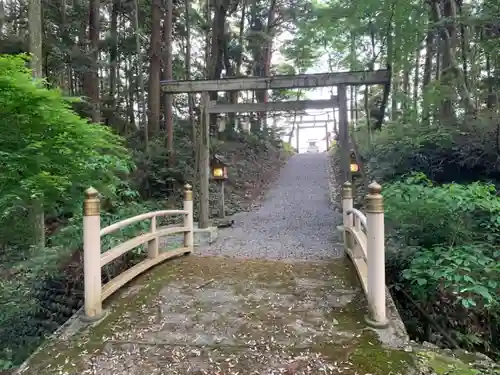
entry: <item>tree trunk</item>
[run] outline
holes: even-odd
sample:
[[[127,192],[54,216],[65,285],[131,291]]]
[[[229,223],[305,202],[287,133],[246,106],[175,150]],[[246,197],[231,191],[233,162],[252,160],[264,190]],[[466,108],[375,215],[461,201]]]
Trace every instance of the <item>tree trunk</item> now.
[[[236,62],[234,72],[235,77],[241,75],[241,69],[243,58],[243,44],[244,40],[245,24],[246,10],[247,0],[243,0],[239,25],[239,29],[238,44],[240,48],[240,52],[236,58]],[[230,104],[237,104],[238,102],[239,91],[231,91],[230,94]],[[236,114],[232,112],[229,116],[229,122],[234,130],[235,124]]]
[[[152,0],[151,13],[151,32],[150,55],[149,81],[148,86],[148,124],[149,136],[151,136],[158,133],[160,129],[160,82],[161,60],[161,21],[162,5],[161,0]]]
[[[420,71],[421,45],[421,40],[420,36],[417,36],[417,47],[415,59],[413,87],[413,101],[412,105],[416,114],[418,114],[418,105],[419,87]]]
[[[223,68],[223,42],[225,34],[226,17],[227,11],[226,4],[219,3],[215,11],[212,27],[212,34],[210,55],[209,70],[209,77],[212,79],[219,79]]]
[[[42,47],[42,37],[43,37],[41,0],[29,0],[28,7],[29,46],[30,53],[32,54],[31,67],[34,78],[41,78],[43,75],[43,67],[42,60],[43,62]]]
[[[436,60],[435,69],[435,79],[436,81],[440,81],[441,77],[441,70],[442,62],[441,64],[442,59],[441,48],[442,41],[439,32],[436,32],[436,35],[434,41],[434,45],[436,53],[435,54],[435,62]]]
[[[289,134],[288,142],[291,146],[294,134],[295,130],[297,134],[297,138],[299,135],[299,131],[297,121],[297,110],[294,110],[294,114],[292,124],[292,128]],[[302,90],[300,89],[298,89],[296,96],[296,101],[300,100],[302,94]],[[299,153],[299,150],[297,146],[297,153]]]
[[[460,24],[460,32],[461,48],[462,66],[464,77],[464,82],[467,87],[469,86],[468,77],[468,63],[467,61],[469,53],[469,43],[467,35],[467,28],[464,23],[463,18],[463,9],[462,2],[460,1],[457,3],[458,7],[459,15],[461,19]]]
[[[365,85],[364,98],[364,107],[366,119],[368,137],[367,137],[369,145],[371,145],[372,137],[372,121],[370,107],[369,101],[370,93],[370,85]]]
[[[407,121],[410,109],[409,107],[410,97],[410,68],[409,57],[405,56],[404,66],[403,79],[403,85],[402,85],[404,96],[404,100],[402,104],[402,108],[403,116]]]
[[[116,109],[117,81],[118,57],[118,14],[119,0],[113,0],[112,4],[111,13],[111,24],[110,26],[111,42],[109,54],[110,67],[109,78],[109,89],[108,110],[108,114],[106,117],[108,124],[113,123],[113,120]]]
[[[263,50],[263,76],[266,77],[270,75],[270,71],[272,56],[273,37],[274,31],[274,23],[277,1],[275,0],[271,0],[268,15],[266,27],[266,39],[264,43]],[[259,116],[262,128],[267,133],[267,112],[259,113]],[[266,103],[268,102],[269,94],[268,90],[264,90],[262,93],[262,102]]]
[[[488,93],[486,102],[487,108],[487,109],[492,110],[494,106],[495,98],[494,90],[493,79],[491,72],[491,56],[489,52],[488,52],[486,53],[485,54],[485,60],[486,66],[485,68],[487,76],[487,91]]]
[[[211,39],[210,26],[212,21],[211,12],[211,5],[210,0],[204,0],[207,2],[203,8],[204,12],[203,13],[204,17],[205,47],[204,55],[205,63],[205,76],[208,80],[211,76],[210,74],[211,65],[210,67],[211,55]]]
[[[456,43],[455,37],[454,26],[450,25],[443,28],[442,33],[446,57],[446,63],[449,65],[445,65],[445,59],[443,56],[443,65],[447,67],[448,71],[452,74],[455,81],[451,86],[457,87],[462,104],[465,109],[467,114],[472,115],[476,114],[475,104],[471,98],[465,82],[463,73],[457,63],[455,56],[455,49],[454,47]],[[448,16],[454,18],[456,15],[456,5],[454,0],[447,0],[448,7],[445,7],[448,13]],[[438,2],[433,4],[437,23],[441,23],[442,19]],[[445,79],[449,79],[452,77],[448,77]],[[452,34],[449,33],[451,29]]]
[[[226,72],[226,77],[231,77],[235,76],[235,71],[233,66],[231,62],[232,57],[229,51],[229,44],[231,40],[231,34],[229,25],[226,21],[225,26],[224,36],[222,42],[223,57],[223,61]],[[224,132],[223,134],[229,135],[233,133],[234,129],[235,117],[235,113],[230,113],[228,117],[229,117],[229,121],[226,121]],[[231,92],[226,92],[226,97],[230,103],[232,99]]]
[[[185,79],[187,80],[191,79],[191,33],[190,20],[191,22],[189,0],[184,0],[185,16],[186,44],[185,49]],[[188,104],[189,116],[191,127],[192,135],[192,144],[196,146],[197,138],[197,133],[195,117],[195,105],[194,96],[191,92],[188,95]],[[195,173],[195,180],[197,180],[198,166],[198,153],[195,146],[193,148],[193,155],[195,163],[194,169]]]
[[[137,94],[138,100],[139,122],[139,127],[143,127],[144,133],[145,144],[148,145],[149,137],[149,128],[146,116],[147,112],[145,96],[145,88],[143,74],[143,61],[141,47],[141,31],[139,25],[139,7],[138,0],[134,0],[134,8],[133,27],[135,34],[135,48],[137,64],[136,77]],[[132,64],[130,67],[130,73],[132,74]],[[131,87],[133,86],[131,80],[130,82]],[[133,115],[133,108],[132,113]]]
[[[209,179],[210,144],[209,125],[210,117],[208,113],[209,100],[210,100],[208,93],[202,93],[200,109],[200,130],[198,140],[199,164],[199,169],[198,173],[199,177],[199,191],[198,189],[200,206],[199,213],[199,228],[204,229],[209,227]]]
[[[164,60],[163,79],[169,81],[173,79],[172,68],[172,40],[173,0],[166,0],[166,6],[164,18],[164,37],[165,45]],[[173,166],[174,162],[174,142],[173,119],[173,98],[171,94],[163,94],[164,103],[165,125],[167,136],[167,144],[168,160],[169,166]]]
[[[5,18],[5,12],[4,1],[2,0],[0,0],[0,36],[3,36],[4,32],[3,33],[4,28]]]
[[[41,5],[41,0],[29,0],[28,7],[29,46],[30,53],[32,54],[32,59],[30,63],[33,76],[36,79],[42,78],[43,71],[42,60],[42,39],[43,35]],[[38,196],[33,199],[31,203],[31,215],[34,233],[33,240],[34,240],[33,244],[40,248],[45,248],[45,221],[43,201],[43,196]]]
[[[453,123],[455,119],[453,103],[455,97],[454,92],[455,94],[453,79],[453,74],[451,70],[452,66],[453,52],[455,48],[455,27],[453,23],[455,17],[453,4],[455,0],[444,0],[444,17],[450,20],[450,24],[446,27],[450,38],[444,37],[443,36],[441,46],[442,58],[442,80],[443,84],[446,88],[446,92],[441,103],[441,116],[444,121],[449,123]],[[439,8],[439,3],[435,5]]]
[[[428,127],[430,124],[430,104],[428,96],[428,87],[431,80],[432,70],[432,59],[434,48],[434,32],[430,26],[433,18],[431,14],[429,14],[428,29],[425,42],[425,56],[424,69],[422,83],[423,102],[422,103],[422,120]]]
[[[90,52],[91,62],[91,68],[88,74],[88,87],[87,95],[89,98],[92,106],[91,115],[92,122],[99,123],[101,118],[100,109],[99,81],[98,68],[99,46],[99,27],[100,19],[99,15],[100,11],[100,0],[90,0],[89,7],[89,37],[91,53]]]
[[[224,44],[227,9],[229,5],[229,0],[223,0],[218,2],[216,7],[212,24],[212,35],[210,47],[210,59],[208,63],[208,71],[210,79],[220,79],[224,64],[223,60],[224,54]],[[213,135],[217,134],[217,114],[210,114],[210,134]],[[218,96],[216,92],[210,92],[210,101],[216,101]]]
[[[391,120],[394,121],[397,119],[398,106],[398,102],[400,79],[399,75],[400,71],[400,67],[397,62],[399,53],[398,52],[399,46],[398,42],[400,39],[400,30],[398,30],[398,26],[397,22],[394,28],[394,37],[391,32],[388,36],[387,45],[388,56],[387,57],[389,61],[392,68],[393,80],[392,88],[391,105]],[[366,114],[369,116],[369,113]]]
[[[134,74],[133,63],[129,57],[126,68],[127,86],[127,98],[126,109],[128,120],[134,127],[136,123],[133,105],[134,105],[134,92],[138,91],[134,82]],[[147,130],[147,123],[144,124]],[[147,132],[145,132],[145,136],[147,136]]]

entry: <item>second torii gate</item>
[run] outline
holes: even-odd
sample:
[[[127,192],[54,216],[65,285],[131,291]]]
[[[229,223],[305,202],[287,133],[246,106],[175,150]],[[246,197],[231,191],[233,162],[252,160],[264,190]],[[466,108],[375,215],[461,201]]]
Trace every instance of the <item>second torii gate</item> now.
[[[325,119],[317,120],[316,115],[312,115],[313,120],[304,120],[302,115],[296,122],[296,144],[297,152],[299,152],[300,136],[300,129],[319,129],[324,128],[325,136],[322,140],[326,140],[326,148],[328,149],[329,142],[330,136],[330,132],[328,128],[330,121],[332,121],[329,116]],[[309,117],[311,116],[306,116]]]
[[[200,202],[199,223],[199,228],[207,228],[209,224],[209,163],[210,159],[209,138],[209,118],[211,113],[266,112],[274,111],[337,108],[339,112],[339,142],[341,153],[341,168],[344,181],[350,181],[349,156],[349,139],[346,86],[351,85],[371,85],[382,84],[387,85],[390,81],[390,72],[386,70],[378,70],[374,71],[362,71],[327,73],[292,75],[282,75],[267,77],[243,77],[209,80],[161,81],[162,91],[167,94],[192,93],[202,93],[201,108],[201,132],[198,140],[199,160],[199,198]],[[210,103],[209,92],[230,91],[249,91],[277,89],[308,88],[328,87],[337,86],[337,96],[326,100],[307,100],[283,102],[224,104]]]

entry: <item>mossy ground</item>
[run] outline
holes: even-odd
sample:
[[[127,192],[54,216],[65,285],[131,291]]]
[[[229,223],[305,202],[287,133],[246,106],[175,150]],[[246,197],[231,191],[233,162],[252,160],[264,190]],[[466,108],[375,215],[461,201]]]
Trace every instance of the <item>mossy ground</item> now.
[[[422,351],[417,354],[421,360],[434,370],[438,375],[444,375],[448,374],[452,370],[452,375],[475,375],[480,372],[471,368],[460,360],[461,359],[448,357],[435,353]]]
[[[87,327],[77,320],[55,340],[49,343],[30,360],[23,374],[131,374],[213,374],[282,374],[288,372],[292,374],[371,374],[385,375],[405,374],[412,361],[406,352],[382,348],[375,334],[364,325],[365,302],[354,271],[347,261],[323,262],[293,262],[231,259],[218,257],[204,257],[190,256],[168,262],[132,282],[129,286],[111,298],[105,306],[109,314],[98,323]]]
[[[478,353],[465,353],[461,350],[455,351],[435,349],[433,350],[422,350],[417,350],[416,354],[419,364],[433,370],[436,375],[475,375],[500,374],[500,367],[490,360],[485,360],[483,356]]]

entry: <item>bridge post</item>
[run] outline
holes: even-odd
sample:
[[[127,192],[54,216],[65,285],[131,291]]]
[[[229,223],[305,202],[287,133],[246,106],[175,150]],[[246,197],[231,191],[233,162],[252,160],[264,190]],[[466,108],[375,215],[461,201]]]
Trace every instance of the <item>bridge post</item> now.
[[[348,210],[353,208],[353,200],[352,185],[348,180],[343,184],[342,193],[342,201],[343,223],[343,227],[352,226],[353,224],[352,219],[352,215],[347,213]],[[350,237],[349,233],[345,230],[343,230],[343,236],[344,246],[346,249],[350,247],[351,243],[350,242]]]
[[[193,200],[192,189],[191,185],[187,184],[184,187],[184,210],[189,212],[184,218],[184,226],[191,229],[190,231],[184,233],[184,247],[193,248],[194,244],[194,229],[193,206]]]
[[[159,254],[159,240],[158,236],[154,236],[156,237],[154,238],[147,243],[147,255],[149,259],[155,259]],[[151,233],[155,233],[157,230],[157,222],[156,217],[152,217],[154,218],[151,218],[150,229]]]
[[[101,253],[100,222],[100,200],[96,189],[90,187],[85,191],[83,226],[83,241],[84,263],[84,302],[85,318],[92,320],[102,317],[101,281],[101,263],[100,265]]]
[[[369,192],[366,197],[367,240],[367,254],[368,282],[367,288],[368,300],[371,311],[369,322],[372,326],[381,328],[387,326],[388,322],[386,314],[386,296],[385,273],[385,240],[384,217],[383,198],[381,194],[382,187],[376,182],[372,182],[368,187]]]

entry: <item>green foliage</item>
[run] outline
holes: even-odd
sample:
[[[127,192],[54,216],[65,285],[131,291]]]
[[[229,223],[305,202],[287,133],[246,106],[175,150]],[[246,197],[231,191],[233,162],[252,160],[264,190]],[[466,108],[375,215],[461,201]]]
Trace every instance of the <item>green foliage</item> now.
[[[296,152],[296,151],[291,144],[287,142],[283,142],[283,149],[286,154],[291,155],[295,154]]]
[[[21,361],[26,354],[22,348],[28,348],[28,352],[39,345],[43,332],[33,319],[37,311],[36,301],[33,296],[32,289],[34,279],[30,275],[23,275],[21,280],[21,275],[0,280],[0,332],[2,339],[0,342],[0,370],[18,363],[19,359],[18,355],[21,354]]]
[[[438,244],[448,246],[478,241],[495,243],[500,240],[500,200],[496,195],[495,187],[490,184],[485,184],[478,182],[466,185],[456,184],[445,184],[436,186],[422,174],[416,174],[401,181],[391,183],[385,186],[384,193],[386,204],[386,217],[390,222],[398,223],[397,228],[398,234],[407,244],[428,247]]]
[[[65,98],[59,90],[45,88],[43,82],[34,81],[26,66],[27,56],[0,56],[0,127],[3,135],[0,141],[0,163],[4,168],[0,177],[0,184],[2,191],[0,198],[0,236],[4,249],[0,251],[0,256],[5,262],[8,257],[19,259],[30,258],[33,230],[28,215],[28,209],[34,199],[42,201],[45,212],[49,217],[64,214],[71,214],[76,205],[80,207],[84,189],[92,185],[106,196],[116,196],[121,186],[121,180],[133,167],[128,152],[123,145],[123,140],[107,127],[97,124],[92,124],[81,118],[71,110],[70,105],[75,99]]]
[[[130,160],[120,138],[112,133],[110,129],[100,125],[92,124],[79,117],[70,109],[68,101],[59,90],[44,88],[41,82],[34,82],[29,71],[25,67],[24,57],[0,56],[0,128],[3,135],[0,141],[0,162],[5,168],[0,177],[1,190],[0,205],[3,220],[14,211],[25,206],[31,199],[43,197],[45,206],[50,209],[56,202],[64,204],[81,195],[84,188],[93,185],[104,193],[114,193],[114,188],[119,181],[118,174],[128,172],[131,167]]]
[[[414,253],[408,269],[404,270],[403,276],[414,285],[413,293],[423,298],[441,287],[455,295],[465,307],[480,306],[484,308],[496,308],[500,295],[497,291],[499,285],[496,280],[500,280],[500,252],[489,244],[500,241],[500,201],[493,186],[476,182],[468,185],[450,184],[435,186],[423,174],[417,174],[403,180],[387,185],[384,194],[386,205],[386,216],[389,222],[393,224],[398,237],[407,245],[421,247]]]
[[[175,144],[176,146],[176,157],[174,165],[169,166],[169,155],[165,145],[165,134],[161,133],[158,136],[151,139],[146,150],[139,147],[134,147],[133,154],[134,160],[137,168],[132,175],[131,185],[139,192],[144,199],[153,199],[151,198],[163,199],[171,195],[172,191],[168,189],[169,184],[176,184],[181,186],[194,175],[194,165],[193,152],[194,146],[185,131],[188,127],[183,124],[176,124]]]
[[[418,117],[415,112],[409,111],[397,122],[386,122],[380,130],[368,134],[366,126],[358,126],[354,135],[361,151],[368,175],[383,183],[387,222],[396,251],[388,251],[387,262],[390,282],[406,293],[395,291],[396,299],[408,330],[414,338],[449,346],[432,327],[424,329],[429,320],[416,310],[413,302],[408,302],[407,293],[434,320],[445,330],[449,331],[458,343],[468,349],[481,351],[493,356],[499,356],[500,341],[496,338],[500,329],[500,286],[499,249],[497,245],[500,239],[500,199],[494,186],[490,181],[497,183],[500,179],[500,167],[497,142],[498,126],[486,112],[472,119],[457,118],[446,122],[437,117],[432,122]],[[433,87],[427,94],[431,107],[438,113],[439,101],[443,94],[438,87]]]
[[[455,123],[449,124],[439,123],[431,125],[419,120],[400,122],[388,122],[379,133],[375,131],[370,141],[365,127],[360,127],[355,134],[362,150],[363,156],[372,175],[380,180],[393,180],[411,171],[422,172],[434,181],[444,183],[452,181],[459,182],[471,182],[482,178],[500,179],[500,160],[497,156],[498,148],[497,135],[500,127],[486,114],[475,119],[459,120]]]
[[[487,244],[479,243],[445,247],[441,246],[434,246],[429,249],[425,248],[418,252],[412,260],[409,268],[403,271],[403,277],[413,284],[412,292],[422,300],[433,294],[441,288],[455,297],[467,309],[477,308],[481,311],[495,311],[499,304],[500,298],[499,288],[500,272],[500,264],[498,260],[500,256],[500,252]]]
[[[53,275],[64,261],[80,246],[73,247],[74,243],[64,243],[60,238],[65,235],[81,241],[81,216],[77,213],[70,219],[68,227],[56,236],[49,236],[48,247],[41,249],[32,248],[33,223],[28,218],[28,208],[34,199],[43,202],[44,210],[49,216],[72,215],[76,207],[81,210],[84,189],[92,185],[108,197],[119,199],[132,194],[122,181],[134,166],[120,136],[115,135],[108,127],[97,124],[91,124],[72,111],[70,105],[75,99],[65,98],[59,90],[46,88],[44,82],[32,80],[31,72],[26,68],[27,56],[0,56],[0,127],[2,134],[0,141],[0,163],[3,168],[0,177],[0,236],[1,240],[0,257],[0,338],[0,370],[25,358],[24,348],[31,350],[38,345],[43,336],[54,329],[41,326],[35,317],[39,309],[33,295],[34,285]]]
[[[413,123],[390,123],[385,125],[381,131],[375,133],[369,144],[366,135],[366,129],[361,128],[356,135],[360,142],[364,156],[368,161],[368,166],[376,178],[383,180],[391,180],[411,171],[420,171],[433,178],[437,172],[442,170],[442,155],[453,146],[451,133],[445,129],[438,127],[419,126]]]
[[[468,184],[455,183],[436,185],[420,172],[384,185],[386,220],[402,251],[388,253],[389,268],[397,271],[400,275],[392,275],[391,279],[401,288],[406,289],[421,306],[433,318],[442,320],[442,315],[447,317],[446,325],[460,343],[469,348],[479,348],[494,354],[495,339],[490,338],[498,328],[498,318],[500,314],[500,249],[496,246],[500,239],[500,200],[493,185],[479,182]],[[479,327],[477,321],[485,321]]]
[[[0,359],[0,370],[7,370],[13,367],[13,363],[9,360]]]

